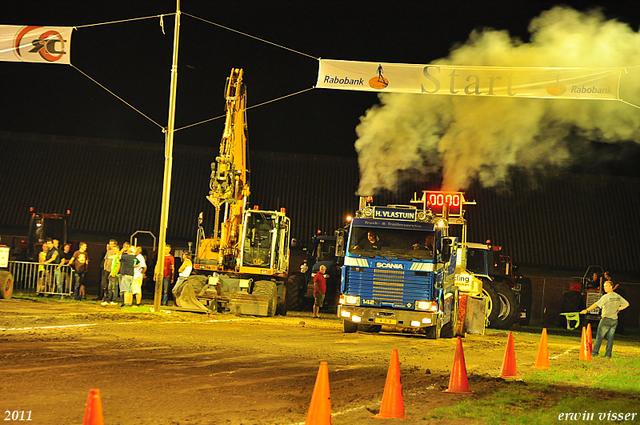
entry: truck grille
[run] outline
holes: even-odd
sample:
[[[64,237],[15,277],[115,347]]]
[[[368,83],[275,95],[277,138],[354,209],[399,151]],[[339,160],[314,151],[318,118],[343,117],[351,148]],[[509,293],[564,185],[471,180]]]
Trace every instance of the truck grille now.
[[[432,292],[432,274],[427,272],[420,272],[397,270],[378,269],[354,267],[349,269],[346,277],[347,293],[351,295],[358,295],[365,299],[373,300],[385,303],[412,303],[418,300],[431,300]]]

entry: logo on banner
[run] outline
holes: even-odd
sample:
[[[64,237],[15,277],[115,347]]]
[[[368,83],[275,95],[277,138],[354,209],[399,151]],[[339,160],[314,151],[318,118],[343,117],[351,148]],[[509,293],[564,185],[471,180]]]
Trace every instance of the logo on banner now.
[[[380,63],[377,69],[377,77],[374,77],[369,80],[369,84],[372,88],[379,89],[383,89],[387,87],[389,83],[389,82],[383,75],[383,68],[381,64]]]
[[[60,33],[56,30],[48,29],[41,33],[38,30],[45,27],[39,26],[27,26],[20,30],[16,36],[14,46],[16,55],[21,59],[27,60],[28,54],[38,54],[45,62],[55,62],[59,60],[66,54],[65,47],[66,41]]]
[[[566,91],[566,86],[560,82],[560,76],[558,72],[556,79],[556,83],[551,85],[547,86],[546,91],[550,94],[556,96],[558,96],[563,95]]]

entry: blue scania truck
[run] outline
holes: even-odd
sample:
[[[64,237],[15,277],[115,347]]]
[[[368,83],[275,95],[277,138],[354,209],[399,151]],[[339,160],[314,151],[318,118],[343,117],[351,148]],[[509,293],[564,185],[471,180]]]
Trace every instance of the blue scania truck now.
[[[351,223],[349,232],[341,278],[341,292],[338,315],[343,321],[343,329],[347,334],[358,331],[377,332],[384,326],[426,334],[427,338],[453,337],[461,332],[458,325],[459,309],[459,289],[456,283],[456,268],[459,240],[448,233],[450,221],[461,219],[448,217],[448,207],[457,203],[460,211],[465,199],[461,196],[456,200],[447,200],[444,214],[435,215],[426,199],[411,201],[422,204],[422,208],[411,205],[372,206],[372,198],[361,198],[360,207]]]

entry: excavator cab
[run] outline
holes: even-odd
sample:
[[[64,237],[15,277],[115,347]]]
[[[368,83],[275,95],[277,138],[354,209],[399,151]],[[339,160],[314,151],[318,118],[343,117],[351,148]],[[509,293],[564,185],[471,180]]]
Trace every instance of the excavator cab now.
[[[251,274],[284,275],[288,274],[289,238],[290,220],[283,212],[250,210],[245,213],[244,228],[244,235],[241,260],[240,272]]]

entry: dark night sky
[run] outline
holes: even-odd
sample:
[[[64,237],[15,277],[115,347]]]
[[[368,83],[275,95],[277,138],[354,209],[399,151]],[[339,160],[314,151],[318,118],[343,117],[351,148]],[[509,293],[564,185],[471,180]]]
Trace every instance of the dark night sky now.
[[[181,0],[182,11],[316,57],[335,59],[425,64],[447,55],[454,44],[465,42],[472,29],[486,27],[504,29],[526,41],[528,23],[541,12],[559,3],[547,1],[410,1],[404,0],[374,1],[215,1]],[[223,90],[226,78],[233,67],[244,68],[250,106],[309,88],[315,84],[318,64],[316,60],[237,34],[183,15],[180,41],[176,128],[224,114]],[[8,131],[105,138],[163,143],[164,137],[160,129],[69,66],[2,62],[0,66],[2,97],[0,104],[0,129]],[[167,122],[173,30],[173,16],[164,17],[165,35],[160,31],[159,18],[79,29],[73,33],[71,48],[72,63],[162,125]],[[378,100],[372,93],[316,89],[302,94],[250,110],[248,114],[250,145],[252,149],[329,155],[356,156],[353,146],[359,117]],[[3,0],[0,24],[73,26],[175,12],[174,0],[67,0],[45,1]],[[215,122],[176,132],[175,144],[218,146],[223,126],[222,119]],[[605,16],[628,23],[636,31],[640,22],[637,2],[600,0]],[[562,3],[582,10],[597,6],[597,2],[570,1]]]

